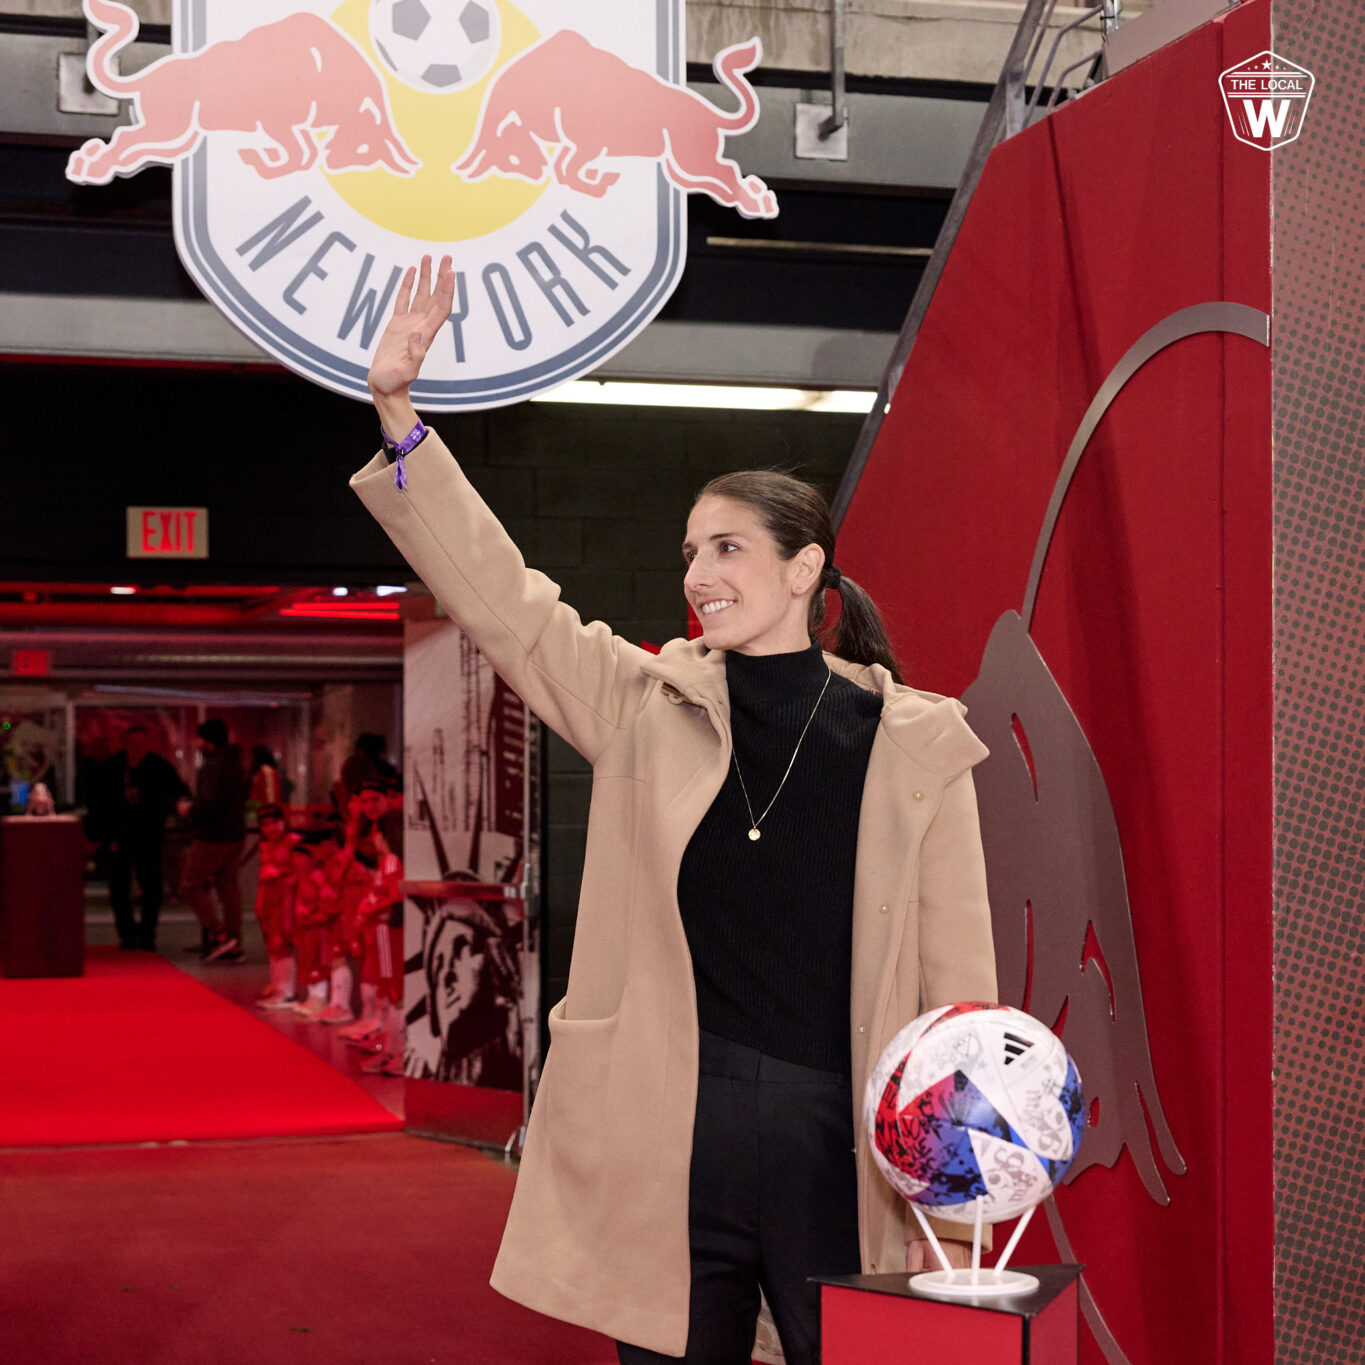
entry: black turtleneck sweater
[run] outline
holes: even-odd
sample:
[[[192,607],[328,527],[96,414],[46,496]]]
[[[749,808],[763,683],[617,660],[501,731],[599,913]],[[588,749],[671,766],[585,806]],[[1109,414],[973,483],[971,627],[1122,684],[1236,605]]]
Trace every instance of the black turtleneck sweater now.
[[[701,1029],[784,1060],[833,1072],[848,1072],[853,889],[860,805],[868,761],[881,711],[881,698],[833,674],[786,781],[753,842],[747,835],[752,823],[733,761],[722,789],[688,844],[679,872],[678,897],[693,961]],[[802,652],[757,656],[727,653],[725,661],[735,755],[756,819],[773,798],[828,675],[818,644]]]

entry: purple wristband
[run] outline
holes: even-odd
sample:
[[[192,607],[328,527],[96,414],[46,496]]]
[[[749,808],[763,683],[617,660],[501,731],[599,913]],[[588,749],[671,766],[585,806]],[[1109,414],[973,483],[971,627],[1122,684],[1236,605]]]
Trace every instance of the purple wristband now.
[[[386,451],[392,458],[395,466],[394,473],[395,486],[399,491],[407,490],[407,481],[404,457],[414,449],[427,436],[428,431],[419,417],[415,425],[401,441],[392,441],[381,425],[381,440]]]

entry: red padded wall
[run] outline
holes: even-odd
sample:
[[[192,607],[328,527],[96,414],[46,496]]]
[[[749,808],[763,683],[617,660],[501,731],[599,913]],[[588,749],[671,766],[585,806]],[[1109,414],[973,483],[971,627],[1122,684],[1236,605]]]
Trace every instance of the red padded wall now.
[[[1146,1193],[1126,1153],[1112,1170],[1093,1166],[1057,1198],[1087,1283],[1120,1351],[1135,1365],[1188,1361],[1260,1365],[1271,1360],[1270,913],[1272,795],[1270,365],[1268,348],[1239,337],[1201,334],[1159,352],[1123,390],[1093,436],[1060,515],[1030,632],[1085,730],[1107,783],[1122,840],[1156,1080],[1189,1174],[1163,1172],[1172,1202],[1162,1208]],[[840,565],[882,604],[913,683],[957,695],[973,683],[989,631],[1003,611],[1020,609],[1045,509],[1066,450],[1100,382],[1145,330],[1180,308],[1221,299],[1269,311],[1269,156],[1232,139],[1218,89],[1220,71],[1270,46],[1268,0],[1254,0],[1128,69],[993,153],[839,538]],[[1041,1216],[1025,1237],[1020,1263],[1058,1259]],[[1106,1359],[1091,1332],[1083,1332],[1083,1361]]]

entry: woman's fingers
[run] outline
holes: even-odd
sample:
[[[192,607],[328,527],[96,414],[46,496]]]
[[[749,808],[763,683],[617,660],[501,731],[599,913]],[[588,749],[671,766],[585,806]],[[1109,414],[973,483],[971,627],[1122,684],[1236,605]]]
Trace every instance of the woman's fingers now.
[[[404,273],[396,292],[392,316],[396,318],[409,314],[425,315],[436,305],[442,319],[448,316],[453,298],[455,280],[451,264],[451,256],[441,258],[435,289],[431,286],[431,256],[422,256],[420,268],[410,265]]]
[[[429,347],[436,334],[450,316],[455,280],[449,257],[445,257],[442,261],[436,284],[421,320],[420,332],[423,352]]]
[[[453,270],[451,257],[447,255],[442,258],[438,275],[435,302],[437,312],[442,322],[449,317],[452,307],[455,288],[455,274]]]
[[[430,255],[424,255],[421,259],[420,269],[418,273],[416,294],[413,300],[412,311],[417,314],[426,314],[431,298],[431,259]]]
[[[399,286],[395,300],[392,316],[397,317],[407,313],[410,305],[414,283],[416,278],[416,267],[409,267],[405,272]]]

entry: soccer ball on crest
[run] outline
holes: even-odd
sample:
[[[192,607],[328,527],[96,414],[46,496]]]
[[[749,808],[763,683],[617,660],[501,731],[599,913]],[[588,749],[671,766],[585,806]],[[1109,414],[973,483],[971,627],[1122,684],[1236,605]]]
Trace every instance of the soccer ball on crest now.
[[[1009,1006],[963,1002],[931,1010],[911,1022],[888,1045],[868,1081],[863,1114],[877,1165],[898,1194],[940,1220],[973,1223],[979,1204],[985,1224],[1011,1219],[1044,1200],[1063,1177],[1076,1156],[1086,1123],[1081,1080],[1062,1043],[1039,1021]]]
[[[433,93],[453,93],[476,83],[493,67],[501,44],[501,25],[496,0],[372,0],[369,17],[369,32],[374,49],[389,72],[411,88]]]

